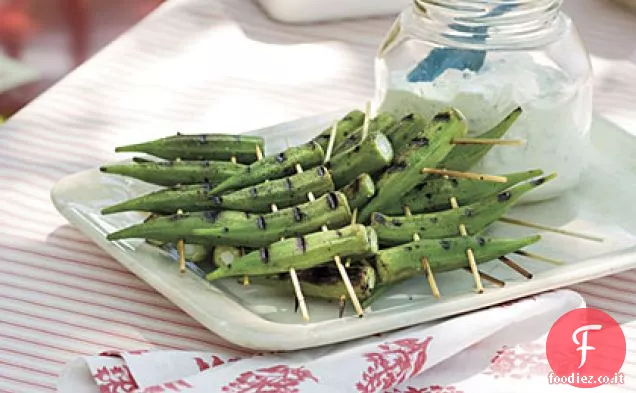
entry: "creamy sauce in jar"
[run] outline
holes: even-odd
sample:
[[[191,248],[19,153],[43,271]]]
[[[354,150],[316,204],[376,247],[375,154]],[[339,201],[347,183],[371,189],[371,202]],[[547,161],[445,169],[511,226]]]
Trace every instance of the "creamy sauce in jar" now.
[[[586,149],[592,113],[592,87],[575,84],[563,73],[553,66],[536,63],[530,55],[524,53],[499,55],[490,52],[482,69],[478,72],[448,69],[432,82],[407,82],[407,71],[396,71],[386,76],[386,70],[378,70],[390,84],[385,87],[379,86],[379,94],[383,98],[379,110],[389,112],[401,117],[414,111],[430,118],[443,109],[449,107],[454,107],[464,114],[469,124],[469,136],[473,137],[489,130],[502,120],[514,109],[519,106],[523,109],[523,113],[503,138],[524,140],[525,144],[521,146],[495,146],[471,171],[492,174],[503,174],[541,168],[546,174],[557,172],[557,179],[526,195],[523,201],[536,201],[555,197],[576,185],[586,164]]]

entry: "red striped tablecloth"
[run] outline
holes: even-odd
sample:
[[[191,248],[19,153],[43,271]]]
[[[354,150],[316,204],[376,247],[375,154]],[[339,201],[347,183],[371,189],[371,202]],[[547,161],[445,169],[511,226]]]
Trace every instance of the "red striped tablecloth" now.
[[[54,391],[57,376],[64,364],[74,358],[108,349],[128,350],[169,348],[210,350],[227,344],[205,329],[125,269],[65,222],[50,203],[49,193],[55,182],[67,175],[116,159],[114,145],[176,132],[237,132],[345,107],[359,107],[373,95],[373,58],[377,45],[392,22],[392,18],[297,27],[279,25],[267,19],[251,0],[174,0],[165,5],[0,128],[0,372],[0,393]],[[626,128],[636,129],[636,64],[636,18],[603,0],[569,0],[565,9],[574,17],[593,56],[596,75],[596,110]],[[608,311],[622,323],[628,339],[625,389],[636,388],[636,280],[636,270],[574,287],[594,306]]]

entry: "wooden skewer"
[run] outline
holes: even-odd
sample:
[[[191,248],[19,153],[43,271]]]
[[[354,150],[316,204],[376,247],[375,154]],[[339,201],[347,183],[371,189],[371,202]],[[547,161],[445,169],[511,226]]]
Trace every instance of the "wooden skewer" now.
[[[334,148],[335,142],[335,136],[337,129],[337,122],[334,122],[333,127],[332,125],[331,135],[329,141],[327,150],[325,154],[325,157],[331,157]]]
[[[363,317],[364,313],[362,307],[344,266],[343,265],[340,255],[335,255],[334,260],[347,291],[356,312],[359,317]],[[334,123],[331,134],[329,144],[333,144],[337,133],[337,123]],[[331,152],[328,148],[328,153],[325,157],[324,163],[330,162]],[[312,192],[308,192],[308,198],[310,201],[314,201],[315,197]],[[296,168],[297,173],[302,173],[303,171],[302,167],[297,163]],[[320,229],[324,232],[328,231],[327,225],[323,225]],[[370,108],[369,103],[366,109]]]
[[[300,284],[297,274],[294,268],[291,268],[289,271],[295,292],[297,301],[300,306],[302,316],[305,321],[309,321],[309,316],[307,307],[306,303]]]
[[[423,257],[421,261],[421,265],[425,270],[427,274],[427,279],[432,292],[434,297],[438,299],[442,296],[441,295],[438,287],[432,270],[430,266],[429,261],[427,257]],[[405,205],[403,208],[405,216],[409,217],[413,215],[409,207]],[[418,241],[421,240],[420,236],[416,233],[414,233],[413,236],[414,241]]]
[[[546,257],[533,253],[521,250],[515,251],[516,252],[514,253],[525,257],[531,259],[539,260],[540,261],[545,262],[556,265],[564,265],[564,263],[565,262]]]
[[[505,286],[505,282],[490,275],[481,271],[478,271],[480,278],[484,280],[492,283],[500,287],[504,287]],[[471,274],[471,269],[467,267],[463,269]]]
[[[427,257],[423,257],[421,261],[422,266],[423,266],[427,273],[427,277],[429,285],[435,298],[439,299],[441,296],[440,292],[435,279]]]
[[[359,300],[352,285],[348,275],[342,263],[341,257],[337,254],[334,258],[334,261],[338,269],[346,288],[353,305],[359,317],[363,317],[364,313]],[[308,196],[310,201],[315,201],[315,196],[309,191]],[[324,232],[328,231],[328,227],[324,225],[320,228]],[[302,171],[302,169],[298,164],[296,169]]]
[[[363,125],[363,130],[361,140],[362,141],[366,140],[368,133],[370,122],[370,112],[371,108],[370,106],[370,102],[367,102],[365,106],[365,117]]]
[[[584,234],[574,232],[557,228],[550,227],[507,217],[503,217],[499,219],[499,221],[510,224],[515,225],[536,229],[543,230],[559,234],[597,242],[604,242],[603,238],[596,237]]]
[[[185,273],[186,269],[185,254],[185,243],[183,239],[181,239],[177,241],[177,248],[179,268],[180,273]],[[183,213],[184,212],[180,209],[177,210],[177,215],[182,215]],[[181,157],[177,157],[174,162],[181,162]]]
[[[423,168],[420,173],[427,174],[432,174],[444,176],[448,177],[461,178],[476,180],[493,182],[500,183],[504,183],[508,181],[507,177],[500,176],[481,174],[466,172],[454,171],[445,169],[429,168]]]
[[[477,138],[454,138],[451,143],[458,145],[496,145],[517,146],[525,144],[525,141],[521,140],[511,140],[499,139]]]
[[[471,273],[472,273],[475,284],[476,291],[480,294],[484,292],[484,288],[481,280],[482,274],[479,270],[477,266],[476,259],[474,253],[472,249],[468,248],[466,251]],[[464,224],[460,224],[459,229],[460,235],[464,237],[468,236],[466,228]],[[459,205],[456,197],[451,197],[450,202],[453,209],[458,209]]]
[[[533,278],[533,274],[528,271],[509,258],[504,256],[503,256],[499,258],[503,263],[523,276],[528,279],[532,279]]]
[[[179,264],[179,269],[182,274],[186,271],[185,248],[185,244],[183,239],[179,239],[177,243],[177,247]],[[183,212],[180,208],[177,212],[177,215],[181,215],[184,213]]]
[[[294,289],[296,295],[297,303],[300,307],[301,313],[304,321],[310,320],[307,306],[297,274],[296,270],[292,267],[289,271],[290,276]],[[257,144],[256,149],[256,154],[259,161],[263,159],[263,154],[259,146]],[[274,204],[272,204],[270,209],[274,212],[278,211],[278,207]]]

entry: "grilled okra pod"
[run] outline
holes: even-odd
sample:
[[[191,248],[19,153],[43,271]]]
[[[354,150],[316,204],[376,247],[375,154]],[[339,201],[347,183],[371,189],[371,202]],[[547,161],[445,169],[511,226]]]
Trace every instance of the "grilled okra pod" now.
[[[477,164],[493,147],[493,145],[459,145],[440,163],[438,167],[458,171],[467,171]],[[500,139],[509,130],[522,113],[522,109],[519,107],[514,110],[492,129],[476,137],[478,138],[491,139]]]
[[[303,169],[307,170],[321,164],[324,159],[324,151],[318,143],[312,141],[305,144],[289,148],[282,152],[275,155],[266,157],[248,166],[246,172],[229,178],[214,188],[211,192],[216,194],[232,190],[239,189],[255,185],[263,182],[269,180],[279,179],[296,173],[296,165],[299,164]]]
[[[324,225],[331,227],[338,227],[350,223],[351,213],[345,196],[338,192],[330,192],[320,198],[297,206],[262,215],[233,211],[187,213],[158,218],[151,221],[126,228],[108,235],[108,240],[117,240],[129,238],[146,238],[175,242],[181,238],[187,243],[215,245],[229,245],[239,247],[259,247],[268,245],[284,237],[310,233],[319,229]]]
[[[235,210],[253,213],[265,213],[271,211],[271,204],[275,204],[280,208],[285,208],[307,201],[307,192],[313,192],[316,197],[321,196],[330,191],[334,191],[334,185],[329,171],[324,166],[318,166],[311,170],[280,179],[266,182],[222,195],[212,194],[209,184],[180,186],[153,192],[103,209],[101,214],[109,214],[127,211],[141,211],[172,214],[179,209],[189,212],[212,210]]]
[[[436,115],[432,121],[418,137],[412,140],[409,147],[382,176],[376,186],[378,191],[376,195],[363,209],[360,215],[360,222],[367,222],[373,212],[380,211],[386,206],[393,204],[423,181],[423,177],[421,173],[422,168],[434,168],[454,148],[451,142],[454,138],[464,136],[467,130],[467,124],[464,116],[453,108]]]
[[[259,146],[264,151],[264,139],[260,136],[216,134],[186,135],[178,134],[176,135],[138,144],[116,147],[115,152],[133,152],[144,153],[168,160],[174,160],[178,158],[184,160],[209,160],[228,161],[234,156],[239,163],[249,164],[256,161],[256,147]]]
[[[425,257],[433,272],[438,273],[452,271],[468,266],[466,258],[466,249],[472,249],[477,263],[484,263],[521,249],[537,242],[542,238],[538,235],[529,237],[516,239],[495,239],[476,236],[447,238],[438,240],[426,239],[412,242],[396,247],[379,251],[375,259],[379,281],[382,285],[393,284],[418,275],[426,275],[426,270],[421,262]]]
[[[375,193],[375,185],[370,175],[366,173],[363,173],[346,186],[339,190],[346,196],[346,197],[352,210],[361,208],[372,198]]]
[[[359,224],[353,224],[339,229],[296,236],[282,240],[248,254],[239,259],[231,265],[216,270],[207,275],[206,279],[211,281],[227,277],[248,275],[252,276],[267,275],[288,272],[291,267],[297,270],[309,269],[331,261],[335,256],[366,257],[375,254],[378,250],[377,240],[374,230]]]
[[[460,236],[459,227],[462,223],[470,236],[478,234],[502,216],[506,211],[510,209],[521,196],[556,177],[552,175],[519,185],[483,200],[457,208],[435,213],[419,214],[409,216],[391,217],[377,212],[372,215],[371,227],[375,229],[380,243],[392,245],[410,242],[416,233],[422,239],[429,239]]]
[[[370,120],[367,135],[374,133],[379,133],[386,134],[394,127],[396,123],[395,119],[391,114],[382,113]],[[338,143],[334,145],[334,155],[344,152],[360,144],[364,135],[363,126],[361,126],[349,134],[343,134],[344,138]]]
[[[330,169],[333,177],[336,188],[344,187],[362,173],[374,174],[389,166],[394,158],[392,147],[387,137],[380,132],[370,132],[367,138],[358,145],[353,147],[334,156],[327,165]]]
[[[348,292],[340,276],[337,268],[330,264],[296,272],[305,297],[330,300],[339,300],[342,295]],[[361,300],[365,300],[373,294],[376,284],[376,271],[366,260],[352,263],[346,270],[357,297]],[[262,283],[268,286],[280,287],[293,293],[294,288],[288,274],[282,274],[258,279],[252,279],[252,284]]]
[[[542,175],[544,171],[538,170],[505,174],[507,182],[503,183],[482,181],[462,178],[458,179],[453,178],[445,179],[440,177],[430,178],[417,186],[397,203],[385,206],[380,212],[389,215],[402,215],[404,206],[408,206],[412,213],[426,213],[446,210],[452,208],[450,198],[455,196],[460,206],[467,205],[501,192],[517,184]]]
[[[195,184],[207,182],[218,183],[236,175],[245,174],[248,166],[231,162],[217,161],[163,161],[161,162],[150,162],[126,164],[117,164],[107,165],[100,167],[100,171],[105,173],[131,177],[149,183],[162,186],[174,186],[180,184]]]
[[[394,150],[396,156],[401,155],[409,146],[412,140],[418,137],[426,128],[428,124],[427,120],[419,114],[409,114],[400,120],[396,127],[395,126],[387,136],[389,139]]]
[[[354,110],[349,113],[337,123],[337,132],[335,138],[334,146],[338,146],[346,137],[363,125],[365,117],[364,111]],[[317,143],[326,151],[331,137],[332,127],[329,127],[312,140]]]

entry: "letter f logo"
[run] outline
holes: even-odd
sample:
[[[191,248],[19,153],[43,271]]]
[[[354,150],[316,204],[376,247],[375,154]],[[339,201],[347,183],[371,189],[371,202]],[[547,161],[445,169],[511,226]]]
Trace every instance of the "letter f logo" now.
[[[588,331],[593,330],[601,330],[602,326],[600,325],[587,325],[579,328],[575,330],[572,336],[572,341],[576,344],[581,346],[577,348],[577,351],[581,351],[582,355],[581,356],[581,362],[578,368],[580,368],[585,364],[588,350],[595,350],[595,348],[587,345],[588,341]],[[582,332],[582,339],[580,343],[578,340],[577,335]]]

